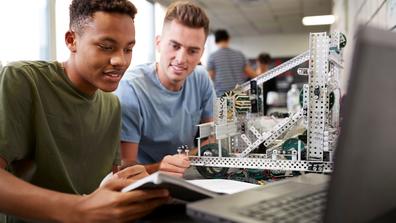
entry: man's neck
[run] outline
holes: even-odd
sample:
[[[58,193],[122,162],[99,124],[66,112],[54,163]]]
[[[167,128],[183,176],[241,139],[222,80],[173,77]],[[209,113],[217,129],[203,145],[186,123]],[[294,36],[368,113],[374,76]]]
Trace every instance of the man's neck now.
[[[180,90],[182,88],[184,81],[176,83],[171,81],[167,76],[161,69],[160,71],[160,67],[158,63],[156,63],[156,75],[157,75],[160,82],[162,86],[163,86],[170,91],[172,91],[176,92]]]
[[[84,81],[76,72],[76,70],[74,67],[75,65],[72,60],[68,60],[62,63],[62,65],[65,71],[65,73],[67,77],[74,86],[77,89],[82,93],[90,96],[95,94],[95,93],[97,89],[93,89],[85,86]]]
[[[218,42],[217,45],[219,48],[229,48],[229,42],[227,41],[221,41],[223,42]]]

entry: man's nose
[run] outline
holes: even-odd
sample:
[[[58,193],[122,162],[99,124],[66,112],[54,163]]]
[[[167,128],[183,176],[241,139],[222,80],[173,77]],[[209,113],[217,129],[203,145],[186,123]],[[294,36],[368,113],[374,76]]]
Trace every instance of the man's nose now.
[[[176,61],[181,64],[186,63],[187,61],[187,56],[188,56],[186,51],[185,49],[181,49],[177,51],[176,56]]]
[[[121,50],[117,52],[111,57],[110,63],[114,66],[125,66],[127,62],[127,57],[126,53],[122,50]]]

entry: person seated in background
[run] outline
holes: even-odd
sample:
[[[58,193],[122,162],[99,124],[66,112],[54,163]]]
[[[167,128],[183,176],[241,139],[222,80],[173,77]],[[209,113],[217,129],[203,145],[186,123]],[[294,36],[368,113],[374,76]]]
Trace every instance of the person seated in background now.
[[[277,92],[277,87],[276,78],[272,78],[264,83],[263,86],[263,103],[264,107],[263,112],[264,110],[264,115],[268,115],[269,105],[267,100],[268,92],[273,91]],[[271,56],[267,53],[263,53],[259,54],[256,60],[256,71],[258,75],[260,75],[268,71],[270,68]]]
[[[121,154],[124,163],[137,163],[144,164],[149,174],[160,170],[176,176],[183,176],[186,169],[190,166],[190,162],[185,153],[177,154],[178,147],[185,145],[193,147],[198,124],[212,121],[215,94],[213,85],[205,69],[201,66],[197,66],[203,53],[209,27],[209,20],[202,8],[188,1],[175,1],[167,9],[163,26],[162,35],[156,37],[156,47],[160,55],[158,62],[140,65],[127,72],[115,93],[120,99],[122,111]]]
[[[207,63],[207,68],[210,76],[214,83],[217,97],[223,96],[224,93],[230,90],[234,89],[237,84],[242,84],[248,79],[256,77],[256,72],[252,69],[243,53],[237,50],[235,50],[229,47],[230,43],[230,36],[226,30],[221,29],[214,32],[215,42],[218,47],[218,49],[209,56]]]
[[[66,62],[22,61],[12,63],[0,69],[0,213],[7,214],[5,222],[124,222],[137,219],[149,213],[155,208],[169,200],[169,191],[160,189],[150,190],[138,190],[121,194],[120,190],[136,180],[148,175],[143,166],[135,166],[123,169],[115,174],[102,186],[98,188],[101,180],[119,164],[119,142],[121,115],[120,106],[116,96],[112,94],[130,63],[135,40],[134,17],[136,13],[136,7],[128,0],[72,0],[70,7],[70,26],[65,35],[65,42],[71,54]]]

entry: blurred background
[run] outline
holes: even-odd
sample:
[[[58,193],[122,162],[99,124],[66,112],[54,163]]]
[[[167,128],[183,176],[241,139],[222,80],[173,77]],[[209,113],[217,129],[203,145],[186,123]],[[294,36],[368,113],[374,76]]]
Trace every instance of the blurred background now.
[[[259,54],[265,52],[271,56],[270,67],[273,67],[308,50],[309,49],[309,32],[326,32],[339,31],[346,35],[348,42],[343,57],[346,63],[344,71],[348,70],[348,59],[351,54],[350,50],[356,37],[354,31],[358,24],[375,26],[394,31],[396,23],[396,0],[192,0],[205,9],[210,19],[210,27],[211,33],[217,29],[226,29],[231,36],[230,47],[242,51],[254,68],[256,59]],[[71,0],[0,0],[0,25],[1,29],[0,42],[0,66],[4,66],[11,61],[18,60],[66,60],[68,56],[68,51],[64,43],[64,35],[68,27],[68,7]],[[169,0],[131,0],[139,10],[135,21],[137,33],[136,39],[137,43],[133,51],[133,60],[131,66],[156,60],[156,54],[154,46],[154,37],[160,33],[165,8],[173,1]],[[277,91],[285,93],[290,89],[291,84],[305,82],[304,77],[296,75],[295,69],[277,77]],[[206,65],[208,55],[216,50],[213,34],[210,34],[207,40],[204,54],[201,60],[202,64]],[[313,20],[318,25],[303,25],[304,17],[329,15],[331,20],[323,22]],[[342,87],[345,89],[348,76],[342,75]]]

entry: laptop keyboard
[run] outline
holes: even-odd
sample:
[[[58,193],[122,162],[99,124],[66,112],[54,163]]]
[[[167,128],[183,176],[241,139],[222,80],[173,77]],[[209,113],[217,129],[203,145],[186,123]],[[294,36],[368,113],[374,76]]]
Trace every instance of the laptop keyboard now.
[[[315,193],[302,196],[286,196],[282,198],[271,200],[262,201],[249,206],[241,207],[240,214],[247,217],[255,219],[261,222],[269,222],[286,223],[290,222],[297,223],[295,222],[301,223],[322,222],[322,215],[324,210],[326,198],[326,191],[320,191]]]

